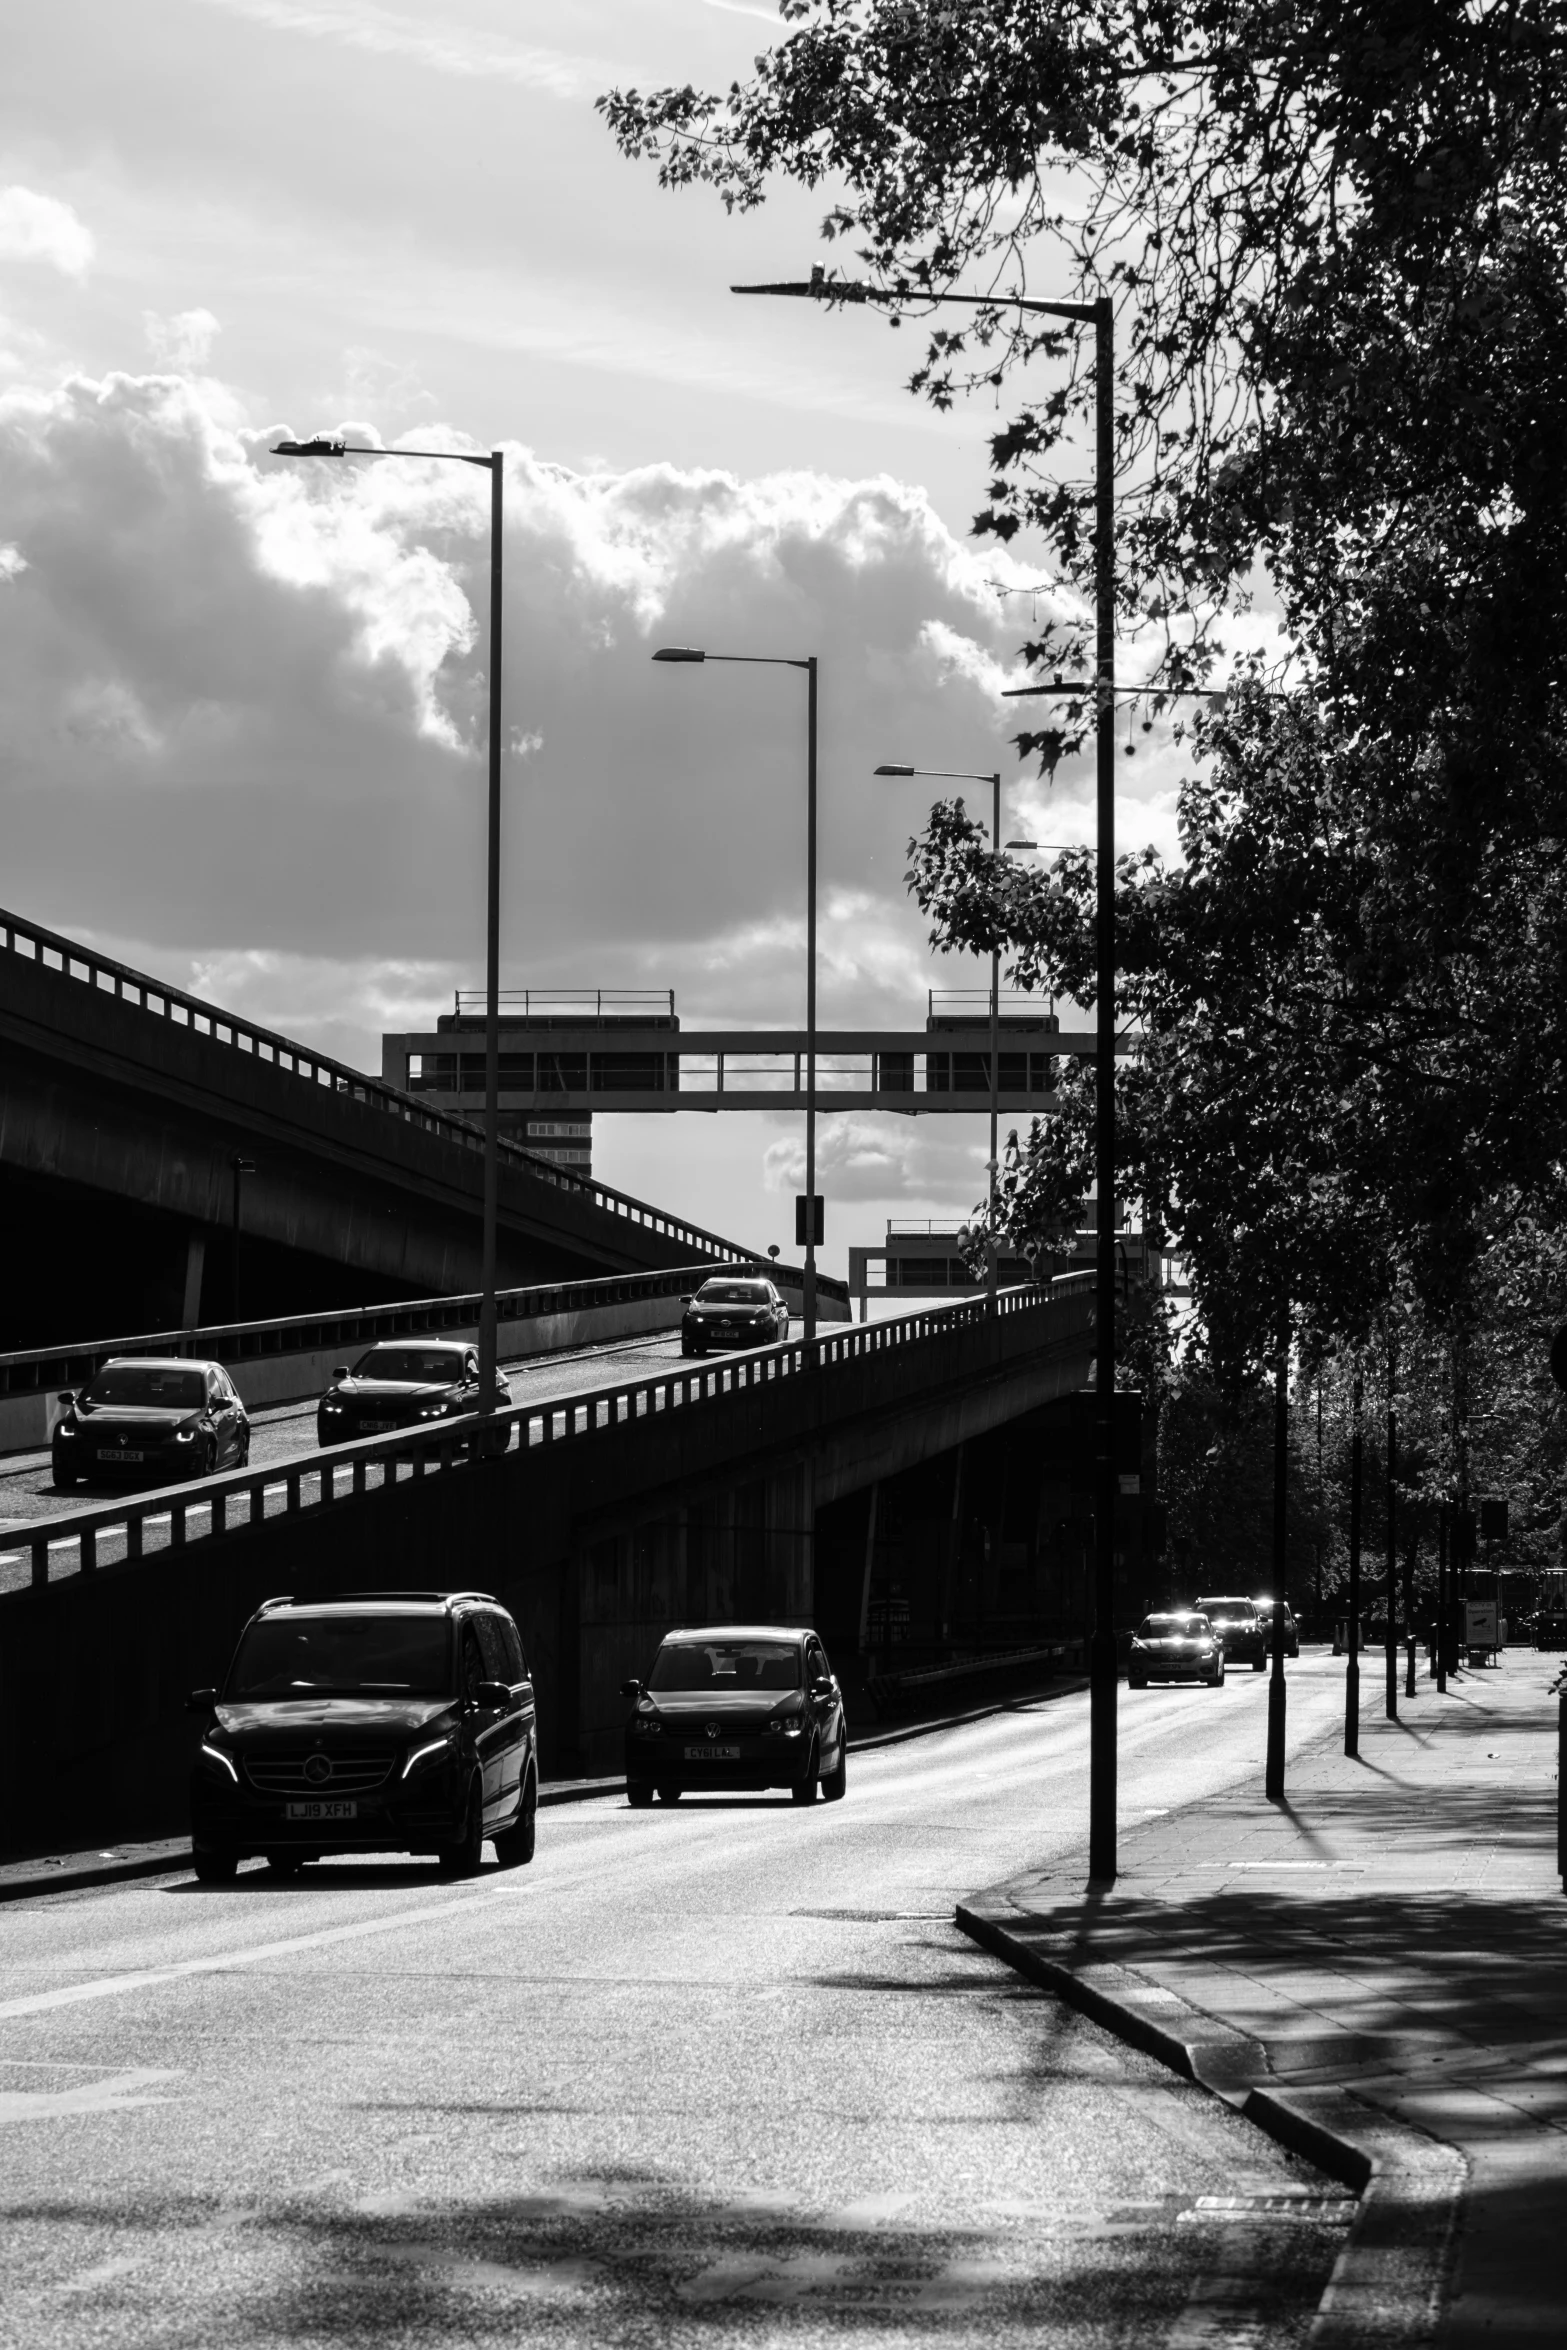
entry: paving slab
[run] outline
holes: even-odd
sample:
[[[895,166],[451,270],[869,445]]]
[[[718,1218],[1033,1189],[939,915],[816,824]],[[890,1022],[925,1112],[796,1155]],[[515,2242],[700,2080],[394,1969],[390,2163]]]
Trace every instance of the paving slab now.
[[[1309,1746],[1293,1760],[1284,1801],[1267,1803],[1258,1783],[1123,1829],[1115,1885],[1091,1886],[1066,1863],[997,1886],[961,1907],[958,1920],[976,1940],[1224,2099],[1358,2191],[1360,2212],[1316,2321],[1317,2350],[1429,2343],[1442,2350],[1567,2338],[1567,2265],[1560,2234],[1567,2197],[1567,1915],[1556,1858],[1559,1657],[1514,1650],[1496,1668],[1457,1677],[1442,1696],[1430,1679],[1386,1721],[1380,1673],[1364,1676],[1359,1759],[1345,1758],[1339,1735]]]

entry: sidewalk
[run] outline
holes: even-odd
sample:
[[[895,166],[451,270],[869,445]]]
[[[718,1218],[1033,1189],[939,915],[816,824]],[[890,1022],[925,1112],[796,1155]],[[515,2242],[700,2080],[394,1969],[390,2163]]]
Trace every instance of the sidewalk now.
[[[1424,1676],[1397,1724],[1383,1719],[1380,1656],[1366,1660],[1359,1761],[1343,1757],[1341,1733],[1294,1758],[1284,1804],[1268,1805],[1257,1787],[1123,1829],[1118,1881],[1101,1893],[1064,1869],[1022,1878],[978,1897],[958,1913],[965,1930],[1035,1979],[1205,2085],[1363,2194],[1360,2215],[1315,2324],[1318,2349],[1431,2342],[1443,2350],[1567,2339],[1567,1907],[1555,1866],[1557,1658],[1518,1649],[1497,1668],[1456,1678],[1442,1697]]]

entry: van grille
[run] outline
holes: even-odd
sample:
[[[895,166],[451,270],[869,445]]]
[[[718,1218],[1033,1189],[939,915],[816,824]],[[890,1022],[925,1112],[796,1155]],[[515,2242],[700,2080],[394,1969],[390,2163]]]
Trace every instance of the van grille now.
[[[245,1775],[257,1792],[290,1797],[343,1796],[366,1792],[380,1786],[389,1775],[397,1758],[392,1753],[375,1752],[330,1756],[311,1750],[296,1750],[245,1759]],[[321,1776],[319,1770],[307,1775],[307,1764],[328,1764],[326,1776]]]

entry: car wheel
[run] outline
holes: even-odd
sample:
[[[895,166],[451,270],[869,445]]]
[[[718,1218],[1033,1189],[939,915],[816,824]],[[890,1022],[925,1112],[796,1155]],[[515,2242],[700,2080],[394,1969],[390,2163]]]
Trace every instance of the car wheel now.
[[[1253,1659],[1252,1669],[1256,1672],[1264,1672],[1267,1668],[1267,1659],[1265,1655]]]
[[[498,1859],[504,1868],[528,1864],[534,1857],[536,1844],[537,1785],[531,1769],[526,1776],[517,1818],[511,1827],[497,1834],[493,1839]]]
[[[268,1851],[265,1857],[268,1870],[275,1877],[290,1878],[301,1874],[306,1856],[300,1853],[287,1851]]]
[[[54,1490],[63,1492],[75,1489],[80,1481],[76,1471],[65,1469],[56,1463],[52,1472],[52,1482]]]
[[[660,1802],[667,1805],[677,1804],[681,1799],[684,1790],[679,1786],[671,1783],[661,1783],[656,1790]]]
[[[817,1799],[820,1782],[820,1750],[818,1742],[813,1741],[805,1775],[791,1787],[791,1797],[796,1804],[813,1805]]]
[[[846,1791],[847,1741],[846,1733],[840,1736],[838,1761],[833,1770],[821,1776],[820,1784],[823,1801],[833,1802],[843,1799]]]
[[[440,1848],[437,1855],[440,1872],[445,1876],[468,1877],[478,1874],[481,1865],[483,1841],[482,1799],[479,1779],[475,1777],[471,1782],[460,1835],[457,1842]]]
[[[231,1848],[195,1846],[192,1851],[192,1869],[198,1881],[205,1884],[230,1883],[236,1877],[238,1856]]]
[[[1127,1685],[1129,1690],[1141,1690],[1146,1688],[1148,1682],[1142,1677],[1128,1674]]]
[[[236,1452],[235,1461],[236,1468],[241,1470],[248,1469],[250,1460],[251,1434],[248,1426],[240,1436]]]
[[[654,1800],[654,1790],[650,1784],[627,1780],[627,1801],[630,1808],[651,1808]]]

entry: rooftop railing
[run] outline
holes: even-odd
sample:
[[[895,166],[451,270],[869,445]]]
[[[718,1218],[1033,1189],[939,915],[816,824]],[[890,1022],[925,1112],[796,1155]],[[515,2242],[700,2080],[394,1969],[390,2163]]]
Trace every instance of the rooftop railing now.
[[[894,1359],[935,1338],[992,1320],[991,1302],[979,1298],[879,1322],[847,1325],[812,1342],[795,1341],[573,1396],[515,1405],[484,1420],[472,1415],[297,1456],[280,1464],[231,1472],[18,1525],[0,1534],[0,1560],[30,1558],[30,1588],[35,1591],[75,1573],[88,1574],[311,1509],[326,1508],[373,1490],[466,1466],[475,1443],[494,1453],[572,1443],[618,1425],[700,1408],[724,1397],[830,1372],[834,1367],[877,1357]],[[998,1322],[1092,1296],[1092,1275],[1078,1274],[1055,1280],[1048,1295],[1033,1285],[1000,1292],[993,1311]],[[20,1588],[0,1596],[0,1615],[23,1596]]]

